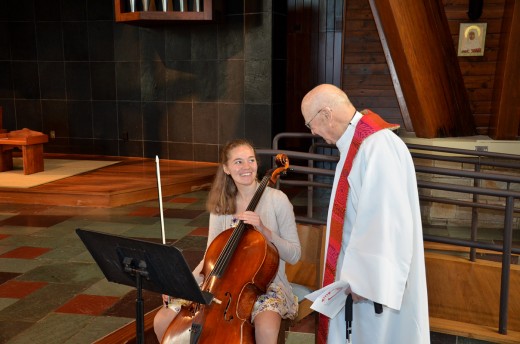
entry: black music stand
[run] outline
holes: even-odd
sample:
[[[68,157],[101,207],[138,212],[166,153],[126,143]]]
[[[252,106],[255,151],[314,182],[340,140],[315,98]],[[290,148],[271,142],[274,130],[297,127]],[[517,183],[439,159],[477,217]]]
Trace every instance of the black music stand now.
[[[136,306],[136,339],[138,344],[144,343],[144,305],[142,297],[142,288],[151,291],[204,304],[209,304],[213,296],[207,292],[201,291],[190,269],[180,251],[176,247],[88,230],[77,228],[76,232],[85,245],[100,268],[108,281],[136,287],[137,291]]]

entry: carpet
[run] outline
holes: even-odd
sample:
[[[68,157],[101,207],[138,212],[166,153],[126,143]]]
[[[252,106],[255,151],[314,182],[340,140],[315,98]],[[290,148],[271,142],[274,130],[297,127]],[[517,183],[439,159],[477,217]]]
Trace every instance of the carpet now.
[[[44,159],[44,171],[24,176],[22,158],[13,158],[13,170],[0,172],[0,187],[13,188],[29,188],[90,171],[103,167],[118,163],[120,161],[77,160],[57,159]]]

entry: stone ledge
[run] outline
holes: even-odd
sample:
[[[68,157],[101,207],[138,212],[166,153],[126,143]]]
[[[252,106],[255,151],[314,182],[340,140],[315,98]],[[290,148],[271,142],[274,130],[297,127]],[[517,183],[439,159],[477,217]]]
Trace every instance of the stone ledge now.
[[[520,140],[494,140],[489,137],[484,135],[480,135],[464,137],[436,138],[433,139],[421,138],[416,137],[414,132],[399,131],[399,135],[405,143],[410,144],[428,145],[430,146],[445,147],[472,150],[482,150],[491,152],[509,154],[520,155]]]

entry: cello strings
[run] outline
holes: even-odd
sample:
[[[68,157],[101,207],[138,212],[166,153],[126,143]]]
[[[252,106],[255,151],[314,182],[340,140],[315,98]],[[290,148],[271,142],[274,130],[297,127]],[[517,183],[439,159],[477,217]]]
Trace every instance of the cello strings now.
[[[246,228],[246,226],[241,220],[238,225],[233,232],[231,237],[228,242],[225,246],[218,259],[214,269],[211,275],[216,275],[221,276],[228,264],[235,250],[242,235]],[[261,183],[258,192],[254,194],[253,201],[249,204],[248,211],[251,206],[255,208],[257,203],[267,184],[267,176]]]
[[[218,258],[214,268],[210,274],[210,276],[221,276],[224,272],[235,250],[242,235],[246,228],[246,225],[240,220],[238,226],[234,229],[232,234]],[[253,211],[256,207],[269,181],[269,177],[265,176],[262,180],[257,191],[254,195],[252,200],[245,211]]]

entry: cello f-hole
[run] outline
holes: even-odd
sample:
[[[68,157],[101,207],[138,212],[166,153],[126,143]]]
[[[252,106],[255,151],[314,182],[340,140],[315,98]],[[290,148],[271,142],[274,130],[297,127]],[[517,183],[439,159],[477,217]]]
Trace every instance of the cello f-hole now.
[[[228,301],[226,307],[224,311],[224,318],[226,321],[230,321],[234,318],[233,317],[232,315],[228,317],[228,313],[227,315],[232,299],[231,295],[228,291],[227,293],[226,291],[225,296],[228,296]]]

